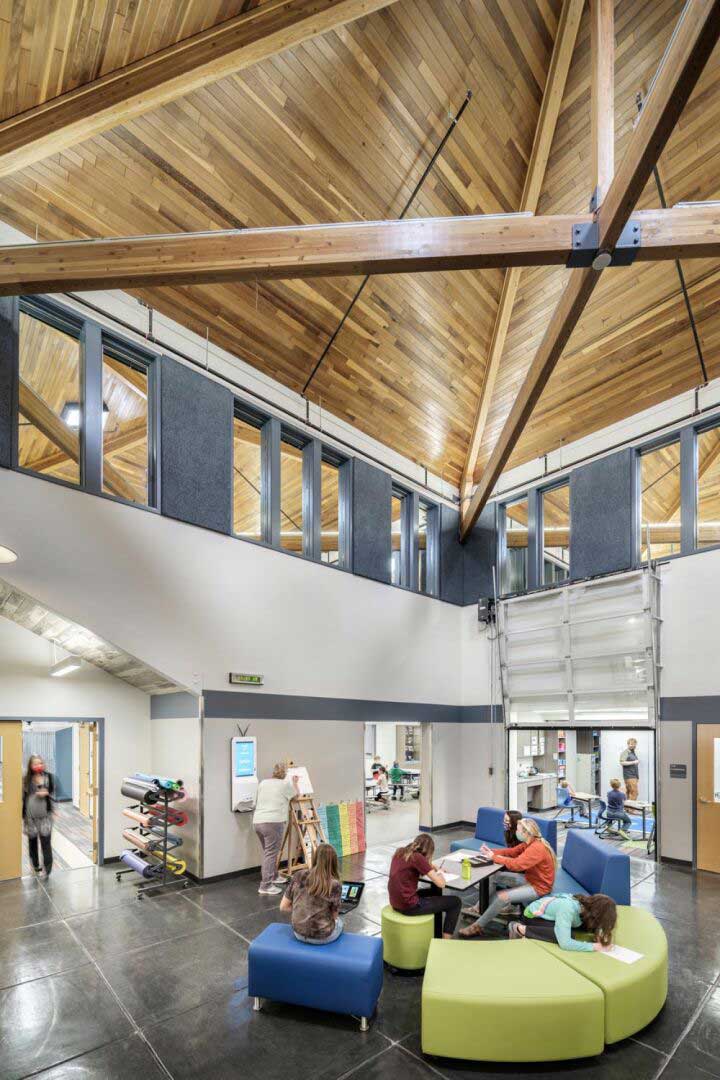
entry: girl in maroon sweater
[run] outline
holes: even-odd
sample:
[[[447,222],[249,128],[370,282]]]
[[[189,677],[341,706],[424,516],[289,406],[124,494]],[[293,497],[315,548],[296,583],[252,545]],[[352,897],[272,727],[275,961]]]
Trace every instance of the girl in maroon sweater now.
[[[431,861],[434,850],[434,839],[427,833],[419,834],[408,846],[396,850],[391,863],[388,885],[390,903],[394,910],[409,916],[422,915],[431,913],[435,915],[435,937],[452,938],[460,914],[461,902],[457,896],[442,896],[442,890],[445,884],[444,875],[434,867]],[[418,886],[421,877],[428,879],[430,887],[419,893]],[[439,926],[443,911],[445,915],[444,927]]]

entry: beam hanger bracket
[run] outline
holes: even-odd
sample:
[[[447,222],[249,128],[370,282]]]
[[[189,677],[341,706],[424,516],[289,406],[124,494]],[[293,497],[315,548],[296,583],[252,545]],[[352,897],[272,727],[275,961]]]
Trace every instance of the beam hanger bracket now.
[[[567,268],[590,267],[599,253],[599,231],[597,221],[576,224],[572,226],[571,241],[571,253],[566,264]],[[642,244],[642,232],[640,222],[636,219],[630,219],[625,226],[612,253],[609,267],[628,266],[634,262],[638,251]]]

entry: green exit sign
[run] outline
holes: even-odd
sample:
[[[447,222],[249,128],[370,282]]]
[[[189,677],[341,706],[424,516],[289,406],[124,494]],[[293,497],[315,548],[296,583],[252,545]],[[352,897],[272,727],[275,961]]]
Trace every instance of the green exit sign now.
[[[248,685],[257,686],[263,685],[264,680],[262,675],[255,674],[235,673],[229,673],[229,680],[230,684]]]

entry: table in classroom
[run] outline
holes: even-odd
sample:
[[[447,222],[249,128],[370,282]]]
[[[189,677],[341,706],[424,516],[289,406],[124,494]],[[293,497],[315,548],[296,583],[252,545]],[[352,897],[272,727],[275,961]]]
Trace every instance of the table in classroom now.
[[[588,824],[585,826],[578,826],[593,829],[592,814],[592,801],[598,801],[600,797],[592,794],[579,792],[575,792],[571,797],[579,802],[587,803],[588,811]]]
[[[647,818],[647,813],[652,807],[651,803],[644,802],[637,800],[630,800],[626,799],[624,804],[626,809],[628,808],[641,811],[642,817],[642,839],[647,840],[646,822]]]

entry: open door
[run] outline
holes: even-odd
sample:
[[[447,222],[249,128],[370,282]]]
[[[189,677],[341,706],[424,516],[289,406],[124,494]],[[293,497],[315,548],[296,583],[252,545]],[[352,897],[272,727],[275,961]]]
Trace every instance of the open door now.
[[[22,721],[0,722],[0,882],[21,877],[22,869]]]
[[[98,772],[97,727],[96,723],[81,723],[79,733],[79,811],[92,822],[92,857],[94,864],[98,863],[98,801],[99,797]]]
[[[696,731],[697,792],[697,868],[720,874],[720,724],[697,724]]]

